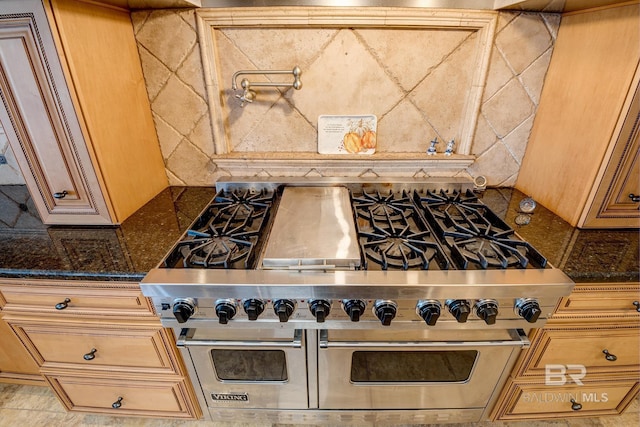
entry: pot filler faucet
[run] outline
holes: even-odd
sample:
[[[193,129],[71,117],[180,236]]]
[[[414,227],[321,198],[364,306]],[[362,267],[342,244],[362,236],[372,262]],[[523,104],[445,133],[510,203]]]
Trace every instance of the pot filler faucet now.
[[[245,103],[252,103],[256,96],[256,92],[250,88],[255,87],[292,87],[297,90],[301,89],[302,85],[300,78],[302,71],[297,65],[291,70],[242,70],[235,72],[232,78],[232,90],[238,90],[237,81],[238,76],[245,75],[260,74],[264,75],[269,74],[292,74],[294,77],[294,81],[290,83],[258,82],[250,82],[247,78],[243,78],[240,83],[241,87],[243,91],[242,95],[236,94],[235,97],[241,100],[240,106],[244,107]]]

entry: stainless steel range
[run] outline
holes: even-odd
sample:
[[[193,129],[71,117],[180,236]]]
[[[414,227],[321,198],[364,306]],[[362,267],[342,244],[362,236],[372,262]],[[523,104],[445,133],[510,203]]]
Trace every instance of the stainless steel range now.
[[[241,179],[217,183],[217,195],[163,260],[142,282],[142,293],[151,297],[164,325],[175,329],[179,345],[205,414],[214,419],[269,419],[280,422],[399,423],[464,422],[485,420],[521,349],[528,345],[527,332],[543,325],[561,297],[569,294],[574,284],[476,197],[471,182],[452,178],[422,180],[289,179],[271,180]]]

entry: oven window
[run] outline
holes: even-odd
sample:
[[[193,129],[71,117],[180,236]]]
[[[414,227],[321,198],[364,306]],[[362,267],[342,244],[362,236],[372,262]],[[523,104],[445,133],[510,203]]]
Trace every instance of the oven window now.
[[[211,351],[211,356],[218,379],[232,381],[287,381],[287,376],[286,361],[285,352],[281,350],[249,350],[227,349],[216,349]]]
[[[469,380],[478,352],[474,350],[466,350],[464,351],[357,351],[352,353],[351,374],[351,381],[355,383],[362,382],[463,382]]]

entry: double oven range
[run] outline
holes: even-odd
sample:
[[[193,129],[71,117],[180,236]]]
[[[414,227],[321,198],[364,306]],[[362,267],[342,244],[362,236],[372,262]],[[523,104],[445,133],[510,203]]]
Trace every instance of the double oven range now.
[[[542,326],[560,298],[569,294],[574,284],[476,197],[472,183],[461,179],[396,180],[318,179],[251,179],[217,182],[217,194],[156,269],[151,270],[141,284],[143,293],[151,298],[164,326],[174,328],[179,346],[206,418],[237,420],[259,419],[280,422],[386,423],[472,422],[486,419],[521,350],[528,346],[528,330]]]

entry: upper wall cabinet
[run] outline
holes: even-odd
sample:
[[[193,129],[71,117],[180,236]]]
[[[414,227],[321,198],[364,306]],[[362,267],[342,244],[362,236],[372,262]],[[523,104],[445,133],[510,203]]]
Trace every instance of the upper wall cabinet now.
[[[520,190],[533,197],[574,226],[591,228],[640,227],[640,195],[638,130],[640,106],[638,90],[640,75],[640,27],[638,23],[640,5],[636,4],[565,14],[562,18],[557,40],[545,82],[538,110],[516,186]]]
[[[164,166],[154,128],[131,23],[128,13],[94,4],[68,0],[54,0],[42,2],[38,0],[9,0],[2,2],[0,13],[0,95],[4,108],[0,108],[0,119],[43,222],[49,224],[103,224],[120,223],[165,187],[167,182]]]

